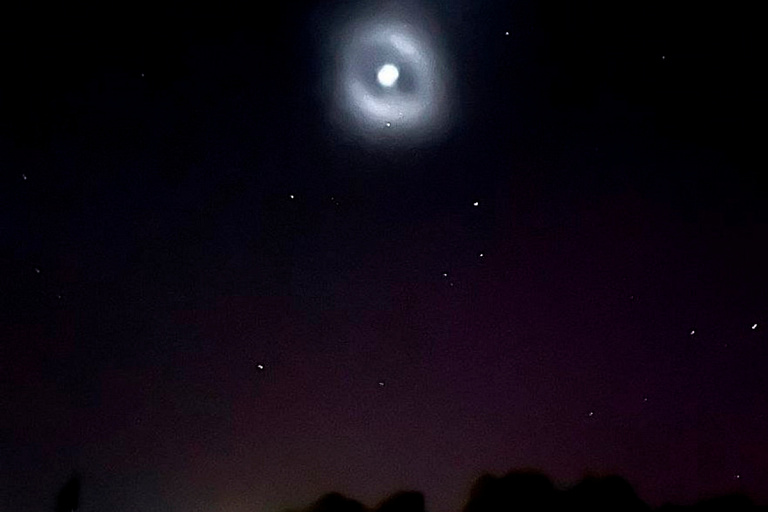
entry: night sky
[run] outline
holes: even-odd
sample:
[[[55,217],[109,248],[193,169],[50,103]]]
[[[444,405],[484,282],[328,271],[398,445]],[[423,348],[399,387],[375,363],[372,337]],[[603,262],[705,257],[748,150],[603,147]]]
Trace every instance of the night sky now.
[[[294,2],[195,7],[193,2],[56,2],[4,7],[0,80],[0,509],[17,512],[50,510],[59,487],[75,472],[82,477],[81,511],[270,512],[306,505],[328,491],[340,491],[371,506],[397,489],[420,489],[431,512],[458,512],[479,474],[534,467],[565,484],[589,474],[619,473],[653,506],[737,491],[768,504],[768,181],[765,177],[761,27],[757,11],[731,4],[648,1],[416,0],[386,4],[362,0]],[[397,64],[400,76],[376,74],[389,62]]]

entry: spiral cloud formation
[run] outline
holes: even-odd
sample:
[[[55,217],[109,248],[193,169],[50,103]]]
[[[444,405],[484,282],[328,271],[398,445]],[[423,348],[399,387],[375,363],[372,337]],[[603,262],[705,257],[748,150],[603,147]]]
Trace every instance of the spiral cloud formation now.
[[[412,6],[391,3],[377,6],[365,12],[354,13],[333,35],[331,62],[335,63],[330,88],[331,111],[335,124],[351,136],[369,143],[385,143],[410,146],[436,139],[447,131],[452,114],[452,99],[450,74],[434,21],[431,17]]]

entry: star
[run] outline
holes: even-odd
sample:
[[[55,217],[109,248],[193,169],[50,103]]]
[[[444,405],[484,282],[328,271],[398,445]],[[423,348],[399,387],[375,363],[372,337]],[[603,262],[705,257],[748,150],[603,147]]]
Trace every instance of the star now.
[[[751,328],[752,330],[756,330],[756,329],[758,325],[756,322]]]
[[[694,335],[695,334],[695,330],[691,330],[690,333],[690,335]]]
[[[258,370],[264,370],[264,365],[260,364],[258,364],[256,365]]]
[[[473,204],[473,206],[477,207],[478,205],[479,207],[479,201],[475,201]]]

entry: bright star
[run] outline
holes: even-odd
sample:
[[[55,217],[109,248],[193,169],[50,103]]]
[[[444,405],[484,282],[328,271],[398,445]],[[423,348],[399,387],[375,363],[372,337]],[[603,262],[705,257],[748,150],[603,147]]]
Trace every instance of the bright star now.
[[[397,67],[391,64],[386,64],[378,70],[377,77],[378,81],[382,86],[387,87],[391,87],[395,84],[399,77],[399,71]]]

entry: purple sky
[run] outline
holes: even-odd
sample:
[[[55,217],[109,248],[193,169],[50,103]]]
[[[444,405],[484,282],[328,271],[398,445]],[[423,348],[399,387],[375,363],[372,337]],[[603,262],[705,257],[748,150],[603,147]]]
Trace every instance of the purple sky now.
[[[323,45],[345,18],[359,13],[354,2],[331,9],[311,1],[251,25],[240,13],[164,8],[150,16],[139,8],[119,24],[112,10],[97,10],[101,23],[83,26],[76,6],[36,17],[21,9],[15,19],[32,30],[10,62],[9,82],[0,85],[2,177],[0,188],[0,294],[0,508],[22,512],[50,508],[55,492],[73,471],[83,476],[82,511],[274,512],[307,504],[327,491],[340,491],[371,505],[402,487],[423,491],[431,512],[457,512],[479,474],[536,467],[566,485],[589,473],[619,473],[653,506],[739,490],[768,503],[768,373],[768,210],[751,120],[750,30],[735,13],[698,11],[695,20],[719,22],[722,45],[658,3],[638,11],[595,4],[583,9],[557,3],[452,2],[420,5],[454,65],[453,127],[439,141],[383,148],[343,135],[328,124]],[[60,28],[62,18],[85,32]]]

